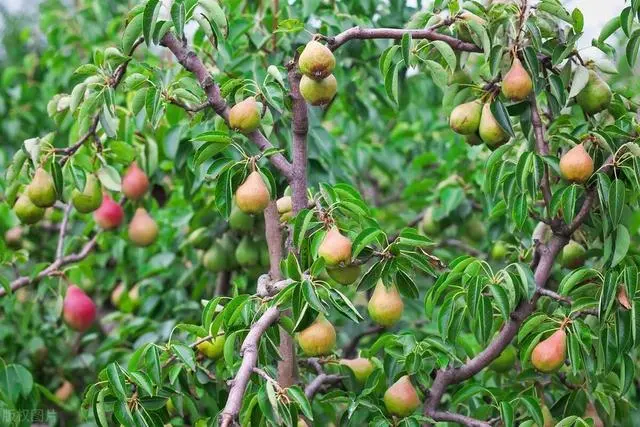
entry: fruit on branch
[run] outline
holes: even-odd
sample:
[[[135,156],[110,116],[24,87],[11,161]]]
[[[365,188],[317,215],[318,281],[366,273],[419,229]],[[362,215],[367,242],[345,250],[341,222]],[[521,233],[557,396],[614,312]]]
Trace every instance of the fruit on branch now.
[[[74,389],[72,383],[67,380],[64,380],[62,384],[55,392],[55,394],[56,398],[62,402],[66,402],[73,393]]]
[[[155,242],[159,231],[157,224],[144,208],[137,208],[128,228],[128,235],[130,240],[135,244],[143,247],[148,246]]]
[[[140,304],[139,289],[139,285],[135,285],[127,291],[125,283],[120,282],[112,291],[111,294],[110,299],[114,307],[116,307],[122,311],[129,313],[135,311]]]
[[[350,368],[352,371],[357,381],[361,384],[365,383],[369,376],[374,370],[374,366],[372,362],[366,358],[359,357],[354,359],[341,359],[340,363]]]
[[[322,106],[328,104],[334,97],[337,91],[337,81],[334,75],[332,74],[321,80],[315,80],[305,75],[301,77],[299,88],[302,96],[308,103],[314,106]]]
[[[490,107],[490,103],[486,103],[483,107],[478,131],[479,135],[488,147],[494,149],[508,142],[509,136],[500,125],[492,113]]]
[[[350,264],[343,266],[327,267],[327,272],[330,278],[342,285],[348,285],[352,284],[359,278],[361,271],[360,265],[356,264]]]
[[[434,218],[434,208],[430,206],[425,211],[422,218],[421,222],[421,226],[422,230],[426,235],[431,236],[438,235],[442,230],[441,223]]]
[[[21,226],[16,226],[7,230],[4,235],[4,239],[7,246],[12,249],[19,249],[22,245],[22,236],[23,230]]]
[[[98,178],[93,174],[87,175],[87,177],[83,191],[78,190],[77,188],[72,191],[71,202],[76,210],[81,213],[89,213],[94,211],[100,207],[102,200],[102,188]]]
[[[244,212],[238,208],[236,204],[234,204],[231,210],[228,222],[231,229],[237,231],[248,232],[253,230],[254,224],[254,217]]]
[[[610,104],[612,97],[612,93],[608,84],[593,70],[589,70],[589,76],[588,81],[584,88],[580,91],[576,97],[576,100],[586,114],[595,114],[606,109]]]
[[[564,268],[574,269],[579,267],[583,265],[585,261],[586,257],[586,249],[580,244],[574,240],[570,240],[568,244],[563,248],[560,259],[560,263]]]
[[[92,324],[96,317],[96,306],[92,299],[88,296],[78,287],[72,284],[67,290],[63,303],[63,317],[66,323],[73,329],[80,331],[86,331]]]
[[[449,77],[448,82],[449,85],[459,84],[463,85],[472,83],[472,81],[469,75],[465,70],[461,68],[457,68]]]
[[[237,261],[240,266],[247,267],[254,266],[258,264],[259,258],[259,253],[258,249],[255,244],[248,236],[244,236],[241,240],[237,247],[235,251],[235,256]]]
[[[297,341],[304,354],[308,356],[320,356],[330,354],[334,348],[336,343],[336,332],[334,327],[323,315],[319,315],[317,319],[312,324],[302,331],[297,334]]]
[[[223,271],[228,268],[227,254],[224,248],[218,243],[214,243],[204,254],[202,259],[203,265],[208,271],[215,272],[219,272]]]
[[[478,100],[474,100],[457,106],[451,111],[449,122],[451,127],[455,132],[464,135],[475,134],[478,130],[481,118],[482,110],[482,103]]]
[[[475,146],[480,145],[484,142],[477,132],[469,135],[465,135],[465,141],[468,145]]]
[[[628,294],[625,286],[621,284],[618,288],[617,296],[617,300],[620,305],[626,310],[630,310],[632,307],[632,305],[628,297]]]
[[[467,11],[463,11],[459,16],[459,20],[455,26],[458,36],[458,38],[466,42],[474,43],[470,29],[469,22],[474,22],[482,26],[486,25],[486,21],[482,18],[472,13]]]
[[[542,415],[543,413],[543,423],[542,427],[554,427],[556,424],[555,420],[552,415],[551,412],[544,402],[541,402],[540,404]],[[537,427],[537,425],[533,423],[532,427]]]
[[[516,348],[512,345],[508,345],[497,358],[492,361],[489,367],[493,371],[501,373],[506,372],[512,369],[515,363],[517,354]]]
[[[255,97],[249,97],[244,100],[234,105],[229,112],[229,126],[233,129],[245,134],[255,131],[259,126],[261,117],[258,104],[257,103]]]
[[[491,250],[491,258],[497,261],[501,261],[504,260],[507,254],[507,248],[503,241],[497,241],[493,246]]]
[[[293,214],[292,209],[293,209],[291,196],[284,196],[276,201],[277,210],[280,215],[280,221],[285,222],[289,220]]]
[[[102,202],[99,208],[94,213],[94,219],[100,227],[106,230],[110,230],[118,227],[122,222],[124,218],[124,213],[123,208],[105,193],[102,198]]]
[[[404,375],[395,382],[392,386],[388,388],[384,395],[383,399],[386,409],[390,414],[401,417],[405,417],[412,414],[421,404],[419,397],[410,379],[407,375]]]
[[[137,162],[133,162],[126,171],[122,179],[122,192],[128,199],[135,200],[141,199],[147,191],[149,186],[149,180],[145,173],[137,164]]]
[[[45,213],[45,209],[40,207],[36,206],[26,194],[22,194],[17,200],[14,205],[13,209],[16,215],[22,223],[28,225],[37,223],[41,219],[42,219]]]
[[[298,63],[299,70],[306,76],[315,80],[320,80],[329,76],[335,67],[336,63],[335,58],[331,50],[324,45],[312,39],[305,47],[299,56]]]
[[[602,419],[601,419],[593,402],[589,401],[587,404],[583,417],[585,420],[592,419],[594,427],[606,427]]]
[[[262,177],[259,172],[253,171],[239,187],[237,188],[235,197],[236,203],[240,210],[248,214],[254,214],[261,213],[266,207],[270,200],[270,193]]]
[[[502,81],[502,93],[509,99],[515,101],[524,101],[529,95],[533,88],[533,83],[531,78],[519,59],[518,57],[514,57],[512,65],[510,69],[504,77]]]
[[[236,248],[236,244],[234,240],[226,233],[218,242],[225,252],[227,257],[228,269],[231,270],[239,266],[235,254]]]
[[[337,226],[334,225],[326,234],[318,248],[318,256],[323,258],[327,266],[334,266],[342,262],[346,263],[350,261],[352,244],[351,240],[347,237],[341,234]]]
[[[395,285],[386,286],[380,278],[368,303],[368,312],[371,319],[376,323],[382,326],[389,327],[396,323],[401,318],[404,308],[404,304],[398,291]]]
[[[593,173],[594,169],[594,164],[593,160],[584,147],[583,144],[578,144],[562,156],[559,163],[560,172],[563,178],[571,182],[583,183],[587,181]]]
[[[197,345],[197,349],[203,354],[210,359],[216,359],[220,357],[223,353],[224,346],[226,338],[224,334],[218,335],[210,340],[204,341]],[[203,338],[202,336],[198,338]]]
[[[550,373],[555,371],[562,367],[566,358],[566,353],[567,345],[566,343],[567,337],[563,327],[554,332],[551,336],[537,344],[534,349],[531,356],[531,361],[534,367],[539,371],[546,373]]]
[[[486,235],[486,228],[483,222],[476,216],[472,215],[465,223],[463,227],[466,236],[474,242],[478,242],[484,239]]]
[[[53,179],[49,173],[43,168],[39,167],[35,172],[33,179],[27,187],[26,193],[33,204],[41,208],[51,207],[55,203],[56,197],[56,192]]]

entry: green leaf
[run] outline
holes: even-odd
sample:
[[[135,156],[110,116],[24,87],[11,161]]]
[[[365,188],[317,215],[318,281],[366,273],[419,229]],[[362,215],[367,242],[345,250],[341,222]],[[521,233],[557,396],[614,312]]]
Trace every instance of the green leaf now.
[[[431,45],[435,47],[439,52],[444,59],[447,65],[451,72],[455,71],[457,66],[457,58],[454,51],[449,44],[443,41],[437,40],[431,41]]]
[[[122,51],[127,54],[130,54],[132,50],[134,44],[138,38],[142,34],[143,24],[143,14],[139,14],[133,17],[126,27],[123,33],[122,42]]]
[[[625,49],[627,61],[629,63],[630,67],[634,67],[637,61],[638,55],[638,51],[640,48],[640,29],[634,31],[629,40],[626,46],[626,51]]]
[[[310,306],[315,310],[322,313],[327,314],[326,308],[321,302],[316,293],[315,287],[312,282],[308,280],[304,280],[301,284],[302,293],[305,299]]]
[[[621,224],[617,226],[615,244],[615,248],[611,265],[612,268],[619,264],[623,260],[627,253],[629,249],[631,241],[629,233],[626,227]]]
[[[375,242],[379,242],[379,237],[384,236],[384,232],[380,229],[375,227],[369,227],[360,232],[356,237],[353,242],[352,248],[352,254],[353,258],[357,258],[361,251],[367,247],[371,243]]]
[[[124,377],[121,368],[117,362],[113,362],[107,366],[106,371],[107,377],[111,391],[112,391],[118,400],[123,401],[127,398],[127,393],[125,390],[126,385]]]
[[[611,184],[609,191],[608,203],[609,207],[609,214],[611,218],[612,224],[613,227],[617,226],[622,217],[623,211],[625,204],[625,185],[623,181],[619,179],[615,179]]]
[[[500,404],[500,413],[505,427],[513,427],[514,423],[514,410],[512,405],[506,401],[502,401]]]
[[[185,20],[185,16],[186,14],[184,2],[183,0],[177,0],[172,3],[171,9],[171,15],[174,26],[179,39],[183,35]]]
[[[109,190],[118,192],[121,191],[121,178],[117,170],[113,167],[109,165],[103,165],[96,173],[100,181],[105,188]]]
[[[147,46],[150,46],[152,40],[151,35],[157,19],[161,4],[159,0],[148,0],[143,12],[142,30],[144,39]],[[122,49],[126,52],[127,52],[127,49]]]
[[[506,133],[512,137],[516,137],[513,129],[511,123],[507,110],[503,103],[499,99],[495,99],[490,105],[490,109],[494,117],[500,126]]]
[[[410,61],[411,43],[412,39],[411,34],[407,32],[403,34],[401,41],[402,54],[405,66],[408,68],[410,67]]]
[[[307,418],[311,421],[313,421],[313,413],[311,405],[307,398],[305,394],[299,386],[295,385],[290,387],[286,388],[287,393],[291,398],[292,400],[296,402],[304,415]]]

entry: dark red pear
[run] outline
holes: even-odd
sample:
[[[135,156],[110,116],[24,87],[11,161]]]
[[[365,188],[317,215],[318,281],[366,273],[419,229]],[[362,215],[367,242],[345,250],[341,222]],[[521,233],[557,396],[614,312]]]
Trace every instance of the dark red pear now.
[[[94,213],[94,218],[97,224],[102,228],[106,230],[110,230],[118,227],[122,223],[124,216],[123,208],[105,193],[103,196],[101,205]]]
[[[67,290],[63,303],[63,317],[66,323],[73,329],[80,331],[85,331],[92,325],[96,317],[96,306],[92,299],[83,292],[79,287],[72,285]]]

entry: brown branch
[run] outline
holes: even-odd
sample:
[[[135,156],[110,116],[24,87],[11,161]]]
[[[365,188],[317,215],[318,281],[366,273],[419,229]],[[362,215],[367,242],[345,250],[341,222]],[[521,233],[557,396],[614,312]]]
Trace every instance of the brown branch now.
[[[276,390],[280,393],[285,393],[284,389],[283,389],[277,381],[270,376],[263,370],[259,368],[255,367],[254,366],[253,371],[253,372],[260,376],[268,382],[272,384]]]
[[[485,255],[483,252],[477,249],[462,241],[455,239],[444,239],[437,244],[438,247],[452,247],[463,251],[475,257],[480,257]]]
[[[489,427],[492,425],[490,423],[481,421],[476,419],[459,414],[451,412],[445,411],[433,411],[429,417],[435,421],[453,422],[470,427]]]
[[[566,297],[548,289],[543,288],[539,288],[537,291],[540,295],[549,297],[550,298],[570,305],[573,302],[571,298],[567,297]]]
[[[231,277],[232,273],[229,271],[220,271],[217,277],[215,295],[218,296],[229,296],[229,293],[231,281]]]
[[[382,326],[374,326],[355,335],[343,348],[343,357],[347,358],[351,358],[355,357],[357,347],[362,338],[370,335],[374,335],[384,331],[386,329]]]
[[[208,101],[197,105],[191,106],[181,101],[174,97],[168,97],[167,99],[170,103],[179,107],[190,113],[196,113],[201,111],[211,106],[211,105]]]
[[[306,207],[308,203],[307,190],[307,148],[308,116],[307,105],[299,90],[301,75],[297,70],[297,58],[289,65],[288,77],[292,102],[292,121],[293,171],[291,180],[293,215]]]
[[[317,376],[314,380],[306,386],[304,391],[307,399],[311,400],[320,389],[324,386],[330,384],[334,384],[340,382],[343,378],[342,376],[333,374],[328,374],[322,373]]]
[[[65,208],[62,221],[60,227],[59,236],[57,244],[55,259],[59,259],[62,257],[63,253],[64,246],[64,242],[67,226],[69,219],[70,213],[72,206],[70,202]]]

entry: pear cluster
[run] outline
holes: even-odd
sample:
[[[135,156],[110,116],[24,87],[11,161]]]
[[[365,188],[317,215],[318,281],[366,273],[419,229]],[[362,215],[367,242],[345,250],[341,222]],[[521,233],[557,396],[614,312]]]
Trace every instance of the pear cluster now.
[[[334,97],[337,91],[337,81],[332,72],[336,64],[335,57],[330,49],[317,41],[311,40],[305,47],[301,53],[298,60],[298,66],[302,75],[299,86],[300,93],[305,100],[310,104],[314,106],[322,106],[328,104]]]
[[[449,121],[452,129],[459,134],[464,135],[467,141],[471,145],[477,145],[483,142],[490,148],[494,149],[508,142],[510,138],[508,134],[500,125],[491,111],[489,103],[483,103],[479,100],[474,100],[457,106],[451,112]]]

